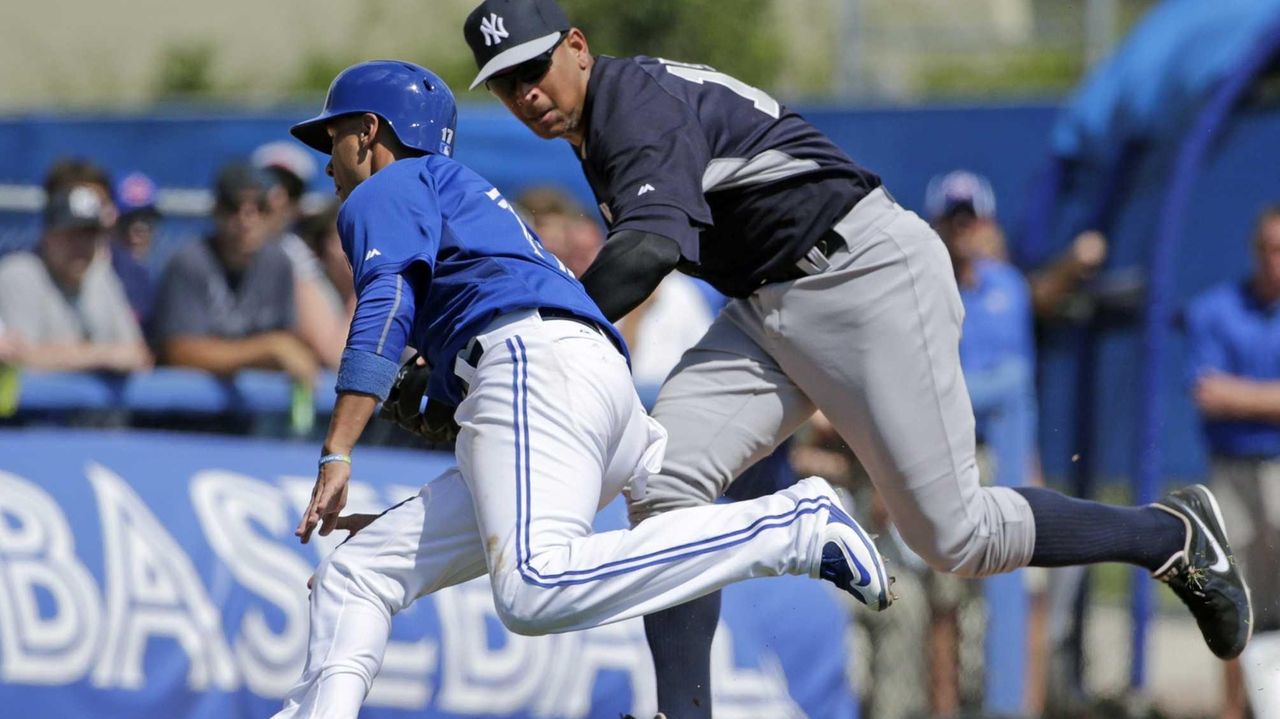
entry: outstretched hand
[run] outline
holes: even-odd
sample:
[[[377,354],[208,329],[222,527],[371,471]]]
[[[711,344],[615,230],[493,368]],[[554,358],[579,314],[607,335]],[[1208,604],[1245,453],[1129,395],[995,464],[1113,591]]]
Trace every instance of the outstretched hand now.
[[[351,468],[348,462],[331,462],[320,466],[310,502],[295,532],[303,544],[308,542],[317,525],[321,536],[326,536],[339,526],[339,514],[346,504]]]

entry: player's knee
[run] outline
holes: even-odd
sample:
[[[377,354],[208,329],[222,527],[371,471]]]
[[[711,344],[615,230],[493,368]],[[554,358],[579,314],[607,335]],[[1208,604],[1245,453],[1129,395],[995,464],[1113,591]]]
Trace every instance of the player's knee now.
[[[575,609],[565,601],[566,595],[556,587],[545,585],[533,577],[526,576],[517,568],[501,575],[492,577],[495,609],[504,626],[516,635],[535,636],[562,632],[574,628]]]
[[[1033,523],[1028,510],[1023,511],[1011,491],[1001,488],[985,488],[975,496],[962,521],[936,522],[934,526],[918,528],[914,531],[900,529],[907,544],[934,570],[968,578],[979,578],[1007,572],[1026,565],[1030,560],[1034,538]]]

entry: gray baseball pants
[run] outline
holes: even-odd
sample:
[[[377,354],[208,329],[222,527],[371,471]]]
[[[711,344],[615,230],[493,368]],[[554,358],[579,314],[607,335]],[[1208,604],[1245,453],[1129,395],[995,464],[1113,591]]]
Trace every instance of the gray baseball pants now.
[[[768,454],[819,409],[824,412],[863,464],[907,544],[936,570],[981,577],[1028,565],[1034,548],[1035,526],[1028,502],[1009,488],[981,486],[975,459],[974,419],[958,356],[963,311],[948,253],[930,226],[878,188],[835,225],[847,248],[831,255],[826,271],[793,281],[764,285],[748,298],[731,300],[705,335],[682,359],[662,387],[652,415],[668,430],[669,442],[661,474],[649,477],[644,494],[631,500],[632,522],[676,508],[709,503],[720,496],[734,477]]]

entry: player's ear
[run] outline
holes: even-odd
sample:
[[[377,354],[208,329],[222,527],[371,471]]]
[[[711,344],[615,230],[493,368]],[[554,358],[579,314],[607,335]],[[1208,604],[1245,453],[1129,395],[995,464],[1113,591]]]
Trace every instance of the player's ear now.
[[[379,116],[372,113],[363,113],[360,118],[360,130],[359,141],[361,149],[367,149],[371,148],[384,124]]]
[[[573,27],[567,33],[563,43],[569,48],[576,59],[580,69],[586,69],[589,65],[590,52],[587,40],[580,29]]]

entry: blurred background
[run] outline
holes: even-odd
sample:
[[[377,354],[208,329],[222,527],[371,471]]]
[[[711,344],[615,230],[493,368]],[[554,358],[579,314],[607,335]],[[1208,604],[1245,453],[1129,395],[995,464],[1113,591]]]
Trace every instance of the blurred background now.
[[[449,81],[461,103],[456,155],[516,201],[545,244],[578,273],[592,261],[606,231],[569,147],[535,139],[485,91],[466,92],[475,67],[460,33],[471,0],[127,2],[48,1],[0,8],[0,385],[0,717],[268,717],[298,672],[306,646],[306,576],[332,542],[299,548],[290,531],[307,500],[353,300],[323,158],[290,139],[288,125],[315,113],[334,74],[353,62],[386,56],[424,63]],[[560,0],[598,54],[651,55],[708,64],[778,96],[880,176],[899,203],[933,222],[951,251],[969,318],[962,352],[989,479],[1004,484],[1044,483],[1071,494],[1124,503],[1150,502],[1173,485],[1207,481],[1218,491],[1260,606],[1268,607],[1280,569],[1280,163],[1280,0],[630,0]],[[715,660],[717,717],[1280,717],[1280,617],[1267,607],[1257,618],[1256,651],[1227,666],[1205,649],[1193,621],[1165,588],[1123,567],[1021,573],[980,583],[935,576],[901,544],[848,449],[819,416],[752,475],[821,474],[839,482],[897,562],[901,601],[884,616],[861,613],[815,582],[774,580],[727,589]],[[429,597],[398,618],[392,650],[363,717],[610,717],[652,714],[652,672],[638,622],[553,638],[511,637],[500,628],[482,582]],[[725,301],[704,285],[677,278],[621,324],[636,354],[637,385],[646,400]],[[356,465],[352,509],[377,511],[411,493],[450,462],[450,453],[376,422]],[[611,506],[599,526],[623,526],[623,512]]]

